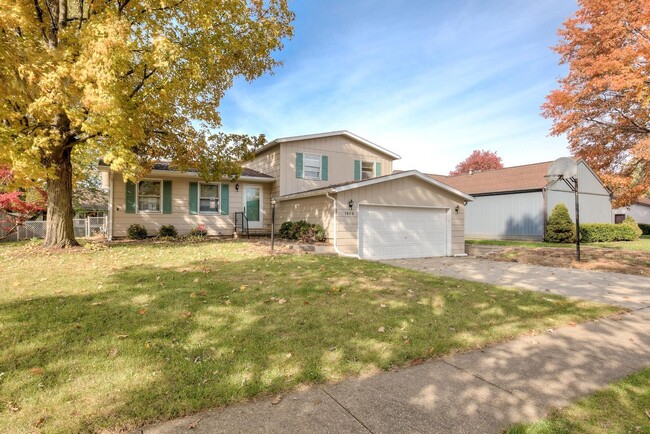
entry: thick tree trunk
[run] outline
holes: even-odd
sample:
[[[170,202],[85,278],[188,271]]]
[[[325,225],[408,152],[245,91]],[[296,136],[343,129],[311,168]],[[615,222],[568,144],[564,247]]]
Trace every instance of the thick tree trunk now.
[[[69,148],[62,151],[52,162],[52,166],[54,169],[54,177],[48,178],[46,187],[48,204],[47,210],[46,233],[44,247],[53,248],[63,248],[77,246],[79,245],[76,240],[74,235],[73,222],[74,211],[72,205],[72,170],[71,155],[72,149]]]

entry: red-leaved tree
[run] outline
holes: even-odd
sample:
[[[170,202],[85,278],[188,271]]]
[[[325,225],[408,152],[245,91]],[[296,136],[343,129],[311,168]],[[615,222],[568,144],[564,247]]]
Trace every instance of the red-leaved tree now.
[[[579,8],[575,15],[567,20],[559,32],[562,39],[554,49],[561,57],[561,63],[569,66],[567,76],[559,80],[560,87],[549,94],[542,108],[542,115],[553,120],[552,135],[567,135],[571,152],[576,156],[582,157],[598,173],[617,196],[616,206],[628,205],[650,191],[650,0],[578,0]]]
[[[34,188],[29,191],[3,191],[11,182],[13,177],[9,168],[5,167],[0,167],[0,228],[6,233],[0,239],[8,238],[20,225],[33,218],[39,213],[47,208],[47,200],[45,192],[43,189]]]
[[[482,171],[498,169],[502,169],[503,167],[501,158],[497,156],[496,152],[484,150],[474,150],[467,159],[458,164],[455,169],[449,173],[452,176],[469,173],[471,171]]]

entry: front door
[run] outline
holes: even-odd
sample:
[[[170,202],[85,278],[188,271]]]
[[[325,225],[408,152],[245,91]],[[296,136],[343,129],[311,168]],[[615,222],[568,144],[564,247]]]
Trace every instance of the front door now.
[[[249,224],[249,228],[262,228],[262,188],[259,186],[244,186],[244,210]]]

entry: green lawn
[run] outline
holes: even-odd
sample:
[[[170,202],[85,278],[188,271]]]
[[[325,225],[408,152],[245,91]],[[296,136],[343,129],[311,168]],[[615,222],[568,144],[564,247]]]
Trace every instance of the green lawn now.
[[[467,244],[488,245],[520,247],[548,247],[571,248],[575,248],[575,244],[564,244],[529,241],[497,240],[466,240]],[[650,237],[643,236],[642,238],[635,241],[611,242],[587,243],[583,243],[582,246],[589,247],[610,248],[637,251],[650,251]]]
[[[623,433],[650,433],[650,369],[646,369],[610,386],[563,409],[551,412],[546,419],[534,423],[517,425],[508,430],[507,434],[568,434],[579,433],[590,434]]]
[[[619,312],[615,307],[566,300],[556,296],[508,289],[432,276],[376,263],[330,256],[298,255],[268,256],[267,247],[243,242],[155,243],[148,241],[58,253],[44,251],[31,244],[0,245],[3,289],[0,293],[0,432],[68,432],[128,429],[149,422],[185,415],[203,409],[238,402],[257,395],[282,393],[300,384],[324,382],[410,363],[414,359],[439,356],[457,350],[467,350],[520,335]]]

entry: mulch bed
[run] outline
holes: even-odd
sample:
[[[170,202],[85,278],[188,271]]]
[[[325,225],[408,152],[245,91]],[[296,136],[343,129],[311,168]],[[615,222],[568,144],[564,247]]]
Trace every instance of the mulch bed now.
[[[505,247],[500,251],[489,256],[491,260],[556,267],[603,271],[637,275],[650,277],[650,252],[628,251],[617,249],[611,249],[591,247],[581,247],[581,262],[575,261],[575,249],[542,247],[537,248],[527,247]]]

